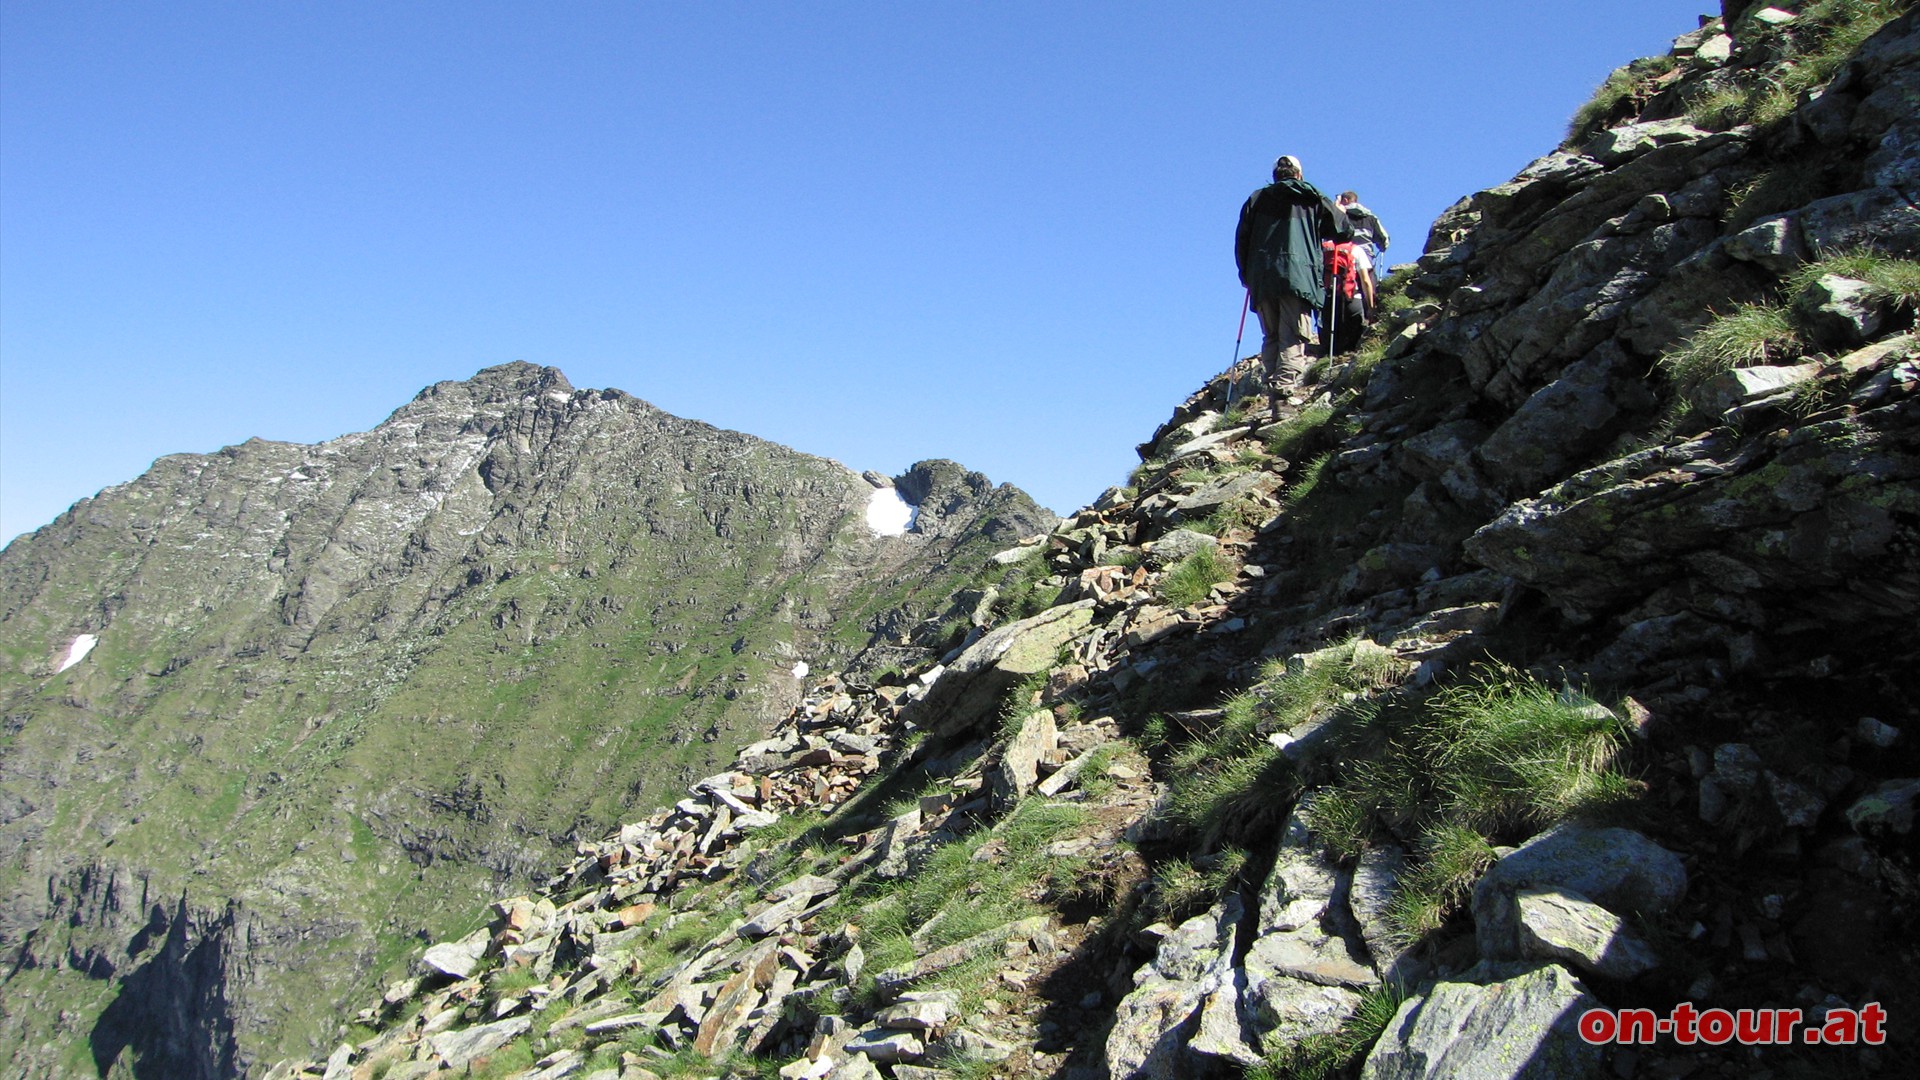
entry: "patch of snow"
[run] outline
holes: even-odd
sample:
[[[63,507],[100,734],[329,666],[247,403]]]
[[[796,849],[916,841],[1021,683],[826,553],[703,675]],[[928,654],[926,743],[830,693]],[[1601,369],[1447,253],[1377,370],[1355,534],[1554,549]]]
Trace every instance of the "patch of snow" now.
[[[810,673],[810,666],[804,661],[800,661],[795,663],[791,670],[792,676],[796,679],[803,679]]]
[[[906,502],[899,494],[896,488],[890,486],[874,490],[866,512],[867,524],[878,535],[903,535],[911,529],[917,519],[918,508]]]
[[[64,660],[56,670],[56,673],[64,671],[78,663],[88,655],[97,644],[99,639],[96,635],[83,633],[77,636],[70,645]]]

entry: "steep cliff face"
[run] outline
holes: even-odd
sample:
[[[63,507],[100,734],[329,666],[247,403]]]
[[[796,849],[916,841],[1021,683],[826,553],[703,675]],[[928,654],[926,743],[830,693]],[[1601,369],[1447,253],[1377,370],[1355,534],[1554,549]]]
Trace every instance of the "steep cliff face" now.
[[[918,656],[877,629],[912,625],[958,570],[1053,520],[1019,492],[977,478],[943,493],[935,529],[876,536],[864,517],[876,485],[835,463],[668,415],[618,391],[575,391],[557,370],[516,363],[429,388],[374,430],[311,446],[254,441],[213,454],[164,457],[140,479],[102,492],[0,554],[0,706],[6,717],[0,761],[0,939],[10,960],[4,1038],[43,1071],[60,1072],[57,1029],[94,1026],[92,1055],[104,1067],[124,1055],[144,1075],[232,1075],[262,1052],[326,1036],[323,1004],[469,909],[474,898],[551,863],[580,830],[659,801],[785,710],[803,663],[841,665],[862,650]],[[901,479],[908,487],[953,472],[952,463],[927,463]]]
[[[1713,1077],[1753,1076],[1755,1051],[1730,1044],[1738,1010],[1799,1009],[1800,1026],[1758,1060],[1776,1075],[1909,1074],[1916,1068],[1913,916],[1920,710],[1910,630],[1920,609],[1920,17],[1895,4],[1833,0],[1792,12],[1745,3],[1618,74],[1562,147],[1438,221],[1419,264],[1395,272],[1383,321],[1356,353],[1320,364],[1272,416],[1249,365],[1208,383],[1142,446],[1140,470],[1037,542],[1009,549],[937,618],[956,646],[902,681],[821,680],[776,729],[673,806],[604,834],[533,893],[497,901],[484,928],[425,952],[415,975],[357,1014],[369,1028],[322,1061],[281,1062],[275,1080],[358,1069],[409,1078],[449,1067],[554,1076],[926,1077]],[[1626,1047],[1587,1042],[1576,1027],[1590,1008],[1677,1009],[1717,1012],[1713,1037]]]

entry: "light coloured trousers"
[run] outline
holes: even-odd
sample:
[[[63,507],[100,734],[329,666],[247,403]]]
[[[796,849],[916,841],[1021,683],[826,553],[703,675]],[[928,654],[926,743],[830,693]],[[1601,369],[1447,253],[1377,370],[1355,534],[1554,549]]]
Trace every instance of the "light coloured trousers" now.
[[[1291,293],[1284,293],[1276,297],[1264,298],[1255,308],[1265,337],[1260,354],[1269,387],[1274,389],[1299,382],[1308,367],[1308,344],[1312,339],[1310,316],[1311,308],[1307,300]]]

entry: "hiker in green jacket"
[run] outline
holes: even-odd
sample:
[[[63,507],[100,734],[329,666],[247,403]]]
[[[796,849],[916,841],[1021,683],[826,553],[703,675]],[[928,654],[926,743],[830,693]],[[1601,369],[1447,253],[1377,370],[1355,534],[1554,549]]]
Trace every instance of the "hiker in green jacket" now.
[[[1305,372],[1308,340],[1312,337],[1309,315],[1323,306],[1326,300],[1322,240],[1351,241],[1354,232],[1344,212],[1316,187],[1303,179],[1299,159],[1289,155],[1280,157],[1273,166],[1273,183],[1254,192],[1242,207],[1236,235],[1236,258],[1240,279],[1260,320],[1264,336],[1261,353],[1271,410],[1277,415],[1285,387],[1297,382]]]

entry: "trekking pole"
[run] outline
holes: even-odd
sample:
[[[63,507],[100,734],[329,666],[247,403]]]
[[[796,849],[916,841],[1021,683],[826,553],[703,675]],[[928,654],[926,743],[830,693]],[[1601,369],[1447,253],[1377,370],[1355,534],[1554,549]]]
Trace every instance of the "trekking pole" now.
[[[1232,358],[1229,369],[1229,385],[1226,402],[1227,408],[1231,408],[1236,391],[1241,344],[1243,340],[1246,317],[1250,308],[1250,288],[1244,293],[1242,310]]]
[[[1339,290],[1340,283],[1337,268],[1329,277],[1331,284],[1328,290],[1326,341],[1326,356],[1330,361],[1335,354],[1340,301]]]

